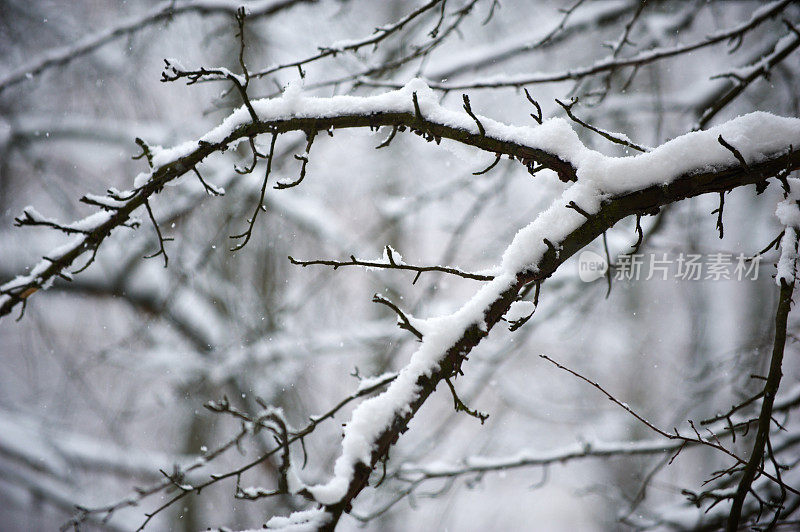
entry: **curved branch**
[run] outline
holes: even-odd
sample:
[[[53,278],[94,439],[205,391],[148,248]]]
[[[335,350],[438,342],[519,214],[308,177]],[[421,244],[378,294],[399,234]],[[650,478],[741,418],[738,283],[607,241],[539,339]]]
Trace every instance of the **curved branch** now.
[[[420,81],[414,81],[402,90],[367,98],[340,96],[326,99],[304,98],[297,96],[252,102],[261,120],[253,122],[246,107],[239,108],[220,125],[195,143],[191,142],[170,150],[154,149],[154,169],[141,180],[137,177],[135,189],[119,196],[117,209],[112,213],[104,213],[102,220],[94,215],[74,225],[85,232],[69,245],[51,253],[48,261],[41,262],[27,275],[0,286],[0,317],[4,316],[38,290],[48,287],[53,279],[69,267],[86,251],[95,251],[114,229],[125,224],[137,209],[144,206],[149,198],[163,189],[164,185],[190,171],[208,156],[225,150],[235,142],[265,133],[277,134],[293,131],[316,132],[344,128],[398,126],[422,133],[429,141],[447,138],[494,153],[502,153],[526,162],[534,160],[558,173],[563,180],[576,180],[575,166],[563,160],[555,147],[538,147],[529,140],[546,137],[547,129],[542,125],[534,136],[528,128],[515,128],[484,118],[485,135],[481,135],[473,121],[462,114],[447,110],[437,103],[433,94]],[[306,103],[309,110],[304,113],[293,113],[291,104]],[[415,88],[426,91],[426,98],[412,98]],[[564,125],[554,120],[549,126],[564,133]]]
[[[778,117],[762,117],[775,120],[776,134],[782,127],[788,137],[777,142],[767,140],[746,154],[761,161],[744,169],[728,151],[704,153],[706,165],[722,169],[695,175],[693,168],[674,168],[661,164],[656,150],[637,158],[609,159],[585,147],[566,121],[551,120],[536,128],[508,126],[483,117],[484,135],[469,116],[446,109],[437,102],[433,93],[420,80],[414,80],[401,90],[370,97],[339,96],[330,98],[307,98],[293,93],[282,98],[252,102],[261,120],[253,123],[246,107],[239,108],[220,125],[196,142],[189,142],[169,150],[153,148],[154,167],[149,174],[141,174],[135,181],[136,189],[122,194],[115,194],[117,208],[112,212],[101,211],[73,225],[86,232],[73,237],[69,244],[53,251],[29,273],[0,286],[0,317],[8,314],[35,292],[48,286],[88,250],[94,253],[115,228],[126,225],[135,210],[144,207],[149,198],[163,189],[165,184],[185,174],[211,154],[225,150],[237,141],[265,133],[278,134],[291,131],[330,131],[337,128],[372,127],[386,125],[407,127],[425,136],[429,141],[446,138],[490,152],[509,155],[527,164],[534,160],[558,173],[563,181],[577,180],[579,162],[586,161],[584,171],[588,178],[603,166],[606,174],[627,174],[626,181],[643,182],[636,177],[647,167],[647,174],[641,178],[653,183],[671,181],[673,173],[684,171],[691,179],[674,181],[694,189],[694,195],[705,192],[725,190],[741,184],[758,182],[782,169],[795,169],[798,164],[798,152],[785,153],[785,146],[800,144],[793,126]],[[725,131],[725,125],[713,131],[693,133],[691,150],[711,149],[706,143]],[[647,207],[639,207],[632,212],[650,212],[662,204],[690,196],[664,197],[665,187],[657,187],[659,191]],[[716,181],[729,174],[736,175],[735,179],[724,186],[700,191],[705,180]],[[619,190],[620,184],[599,176],[596,185],[606,188],[606,194]],[[764,122],[756,117],[742,117],[738,127],[755,127]]]

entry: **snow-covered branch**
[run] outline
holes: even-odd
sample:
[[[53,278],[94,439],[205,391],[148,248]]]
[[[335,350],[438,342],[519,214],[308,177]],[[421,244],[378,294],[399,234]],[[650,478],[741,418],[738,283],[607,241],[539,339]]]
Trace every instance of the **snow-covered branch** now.
[[[456,82],[440,82],[432,80],[428,83],[431,89],[449,91],[455,90],[486,89],[505,87],[521,87],[527,85],[573,80],[577,80],[598,74],[614,71],[627,67],[638,67],[661,60],[685,54],[733,39],[738,39],[765,21],[778,15],[790,4],[792,0],[780,0],[764,6],[755,11],[750,19],[733,27],[717,32],[699,41],[680,45],[656,48],[635,54],[629,57],[619,58],[613,55],[595,62],[588,66],[553,72],[541,72],[529,74],[500,75],[474,81]],[[379,87],[396,87],[397,83],[366,79],[360,81],[365,85]]]
[[[530,521],[578,530],[596,523],[642,528],[790,527],[800,513],[797,347],[790,297],[797,272],[800,228],[799,5],[789,0],[671,2],[551,0],[532,6],[522,0],[157,0],[149,6],[80,0],[60,5],[15,0],[1,17],[0,115],[0,338],[0,505],[15,528],[203,528],[234,524],[247,528],[330,530],[368,523],[380,528],[427,528],[433,511],[441,528],[518,529]],[[464,496],[476,482],[496,489]],[[525,488],[541,472],[532,500]],[[560,369],[542,366],[539,352]],[[40,83],[54,75],[66,83]]]
[[[45,288],[86,252],[92,253],[91,263],[100,245],[114,229],[129,223],[134,211],[144,206],[150,196],[162,190],[164,185],[193,170],[208,156],[262,133],[278,134],[293,131],[317,132],[341,128],[391,126],[411,129],[431,141],[446,138],[491,152],[509,155],[527,164],[534,161],[557,172],[563,180],[573,181],[583,174],[584,185],[590,181],[606,194],[623,192],[631,184],[650,184],[663,182],[682,174],[690,174],[708,166],[724,167],[724,171],[706,174],[712,181],[726,173],[737,160],[717,147],[707,153],[694,149],[688,157],[683,154],[688,144],[703,139],[696,145],[706,147],[711,132],[693,133],[667,143],[662,149],[634,158],[614,159],[602,156],[583,145],[567,122],[555,118],[535,128],[505,125],[481,116],[479,124],[468,114],[446,109],[436,102],[433,94],[422,82],[414,81],[402,89],[373,97],[340,96],[329,98],[304,97],[291,87],[282,98],[252,102],[260,120],[253,122],[246,108],[239,108],[221,124],[198,140],[185,143],[171,149],[152,148],[153,171],[138,175],[131,191],[112,191],[108,196],[119,203],[113,210],[102,210],[82,220],[65,226],[82,232],[67,244],[53,251],[29,273],[0,286],[0,316],[5,315],[39,289]],[[757,139],[751,130],[764,124],[751,115],[736,121],[720,131],[731,131],[724,136],[748,142],[742,148],[758,165],[745,174],[739,173],[726,187],[762,180],[777,168],[795,168],[796,152],[787,153],[789,145],[798,145],[792,120],[766,116],[768,122],[778,128]],[[674,169],[668,168],[662,161],[672,158],[681,152],[681,163]],[[646,181],[638,181],[636,175],[647,172]],[[663,204],[665,198],[642,210]]]

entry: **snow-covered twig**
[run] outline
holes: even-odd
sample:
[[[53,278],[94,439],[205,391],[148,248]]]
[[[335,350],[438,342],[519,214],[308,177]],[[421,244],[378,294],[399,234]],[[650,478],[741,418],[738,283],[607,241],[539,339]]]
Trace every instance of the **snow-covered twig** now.
[[[685,54],[709,46],[742,36],[765,21],[778,15],[790,4],[792,0],[780,0],[757,9],[750,19],[729,29],[717,32],[697,42],[681,45],[655,48],[623,58],[611,56],[584,67],[555,72],[545,72],[508,76],[502,75],[475,81],[455,82],[439,82],[432,80],[428,83],[432,89],[445,91],[477,89],[485,89],[505,87],[520,87],[527,85],[580,79],[626,67],[638,67],[660,60]],[[385,87],[397,87],[396,83],[377,80],[363,79],[361,83],[368,86]]]
[[[767,77],[772,69],[787,57],[800,46],[800,32],[789,21],[784,21],[791,32],[779,40],[770,54],[762,57],[752,65],[713,77],[718,78],[722,77],[734,80],[733,86],[706,108],[702,113],[696,124],[694,129],[701,129],[707,125],[711,119],[736,98],[752,83],[760,77]]]

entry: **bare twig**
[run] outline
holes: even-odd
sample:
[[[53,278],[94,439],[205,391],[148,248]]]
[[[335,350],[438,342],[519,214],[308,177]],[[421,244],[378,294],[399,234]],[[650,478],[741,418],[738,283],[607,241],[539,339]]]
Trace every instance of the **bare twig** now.
[[[628,139],[611,133],[607,131],[597,128],[581,120],[574,115],[571,108],[578,102],[578,98],[574,98],[567,104],[557,99],[555,100],[566,112],[569,118],[580,125],[600,135],[610,141],[616,144],[622,145],[640,152],[644,152],[649,151],[645,148],[632,142]]]
[[[718,141],[721,145],[732,153],[737,160],[745,169],[749,168],[748,164],[744,158],[740,151],[730,144],[719,134]]]
[[[398,126],[393,126],[391,131],[387,138],[377,146],[376,147],[375,149],[380,149],[389,146],[392,141],[397,133],[398,129]]]
[[[267,157],[267,165],[258,203],[251,218],[248,221],[248,227],[246,231],[240,234],[229,237],[235,239],[245,238],[242,242],[233,247],[230,251],[236,251],[242,249],[250,240],[256,219],[260,211],[266,211],[264,201],[268,179],[271,172],[275,146],[278,133],[274,132],[272,136],[269,153]]]
[[[307,261],[297,260],[290,256],[288,258],[292,264],[301,266],[320,265],[332,266],[335,269],[348,266],[359,266],[369,268],[374,268],[391,269],[413,271],[419,274],[426,272],[440,272],[458,276],[463,278],[481,281],[491,281],[495,276],[474,273],[463,271],[455,268],[443,266],[419,266],[402,263],[397,263],[360,260],[351,255],[350,261],[322,260],[311,260]]]
[[[485,136],[485,129],[480,121],[477,117],[473,112],[471,108],[470,101],[468,95],[464,94],[462,95],[464,104],[463,105],[464,109],[467,113],[476,123],[481,136]]]
[[[710,440],[703,438],[699,433],[690,419],[689,423],[695,434],[695,437],[681,435],[676,428],[675,433],[667,432],[653,424],[635,411],[627,404],[618,400],[599,384],[568,368],[558,363],[546,355],[542,354],[539,356],[548,361],[557,367],[588,383],[603,394],[611,401],[623,409],[651,430],[663,437],[673,440],[681,440],[710,447],[722,452],[735,460],[737,464],[744,465],[749,463],[721,444],[718,439]],[[759,461],[756,461],[755,470],[774,482],[779,483],[779,480],[774,476],[759,468]],[[796,495],[800,495],[800,491],[787,486],[787,489]],[[727,473],[730,469],[724,471]]]
[[[167,268],[168,264],[168,256],[165,249],[164,242],[173,240],[173,238],[163,236],[148,201],[145,201],[146,210],[156,232],[159,243],[159,250],[153,254],[145,256],[144,258],[153,258],[161,255],[164,259],[164,267]]]
[[[500,161],[502,156],[501,154],[497,154],[495,160],[486,168],[480,171],[475,172],[474,171],[472,175],[482,175],[487,173],[495,167]]]
[[[725,192],[721,191],[719,194],[719,204],[718,208],[711,211],[711,214],[717,214],[716,227],[719,233],[719,238],[722,239],[724,235],[723,215],[724,209],[724,196]]]
[[[402,329],[409,331],[416,336],[418,340],[423,340],[423,334],[417,328],[412,325],[410,320],[400,308],[392,302],[380,294],[375,293],[372,299],[373,302],[382,304],[393,310],[398,315],[398,326]]]
[[[457,412],[464,412],[480,421],[483,425],[485,421],[490,415],[468,408],[459,397],[450,379],[444,379],[450,390],[454,401],[454,407]]]
[[[723,414],[719,414],[707,419],[700,421],[701,425],[707,425],[725,419],[729,419],[734,413],[758,400],[764,395],[763,389],[762,391],[740,403],[731,407],[728,411]]]
[[[279,182],[273,187],[276,189],[285,189],[295,187],[302,183],[306,175],[306,169],[309,159],[310,150],[317,131],[313,131],[307,134],[307,143],[305,152],[301,155],[294,154],[296,160],[301,161],[300,177],[296,180],[291,182]]]
[[[545,45],[548,43],[563,30],[569,18],[586,0],[578,0],[569,7],[560,9],[563,14],[558,25],[540,40],[536,43],[535,47],[540,47]]]

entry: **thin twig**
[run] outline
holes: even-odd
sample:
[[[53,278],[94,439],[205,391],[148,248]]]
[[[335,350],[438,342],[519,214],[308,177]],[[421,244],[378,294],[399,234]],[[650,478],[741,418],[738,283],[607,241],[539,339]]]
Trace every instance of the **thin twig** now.
[[[300,176],[297,180],[290,182],[279,182],[273,187],[276,189],[285,189],[295,187],[302,183],[306,175],[306,169],[309,159],[310,150],[317,132],[313,131],[307,134],[307,141],[305,153],[301,155],[294,154],[294,158],[301,162]]]
[[[464,109],[467,113],[476,123],[478,127],[481,136],[486,136],[485,128],[477,117],[473,112],[471,108],[470,101],[468,95],[463,94],[463,105]]]
[[[305,267],[312,265],[322,265],[331,266],[335,269],[348,266],[358,266],[370,268],[395,269],[400,270],[414,271],[419,273],[428,272],[440,272],[458,276],[463,278],[481,281],[491,281],[495,276],[463,271],[455,268],[443,266],[419,266],[402,263],[391,263],[361,260],[351,256],[350,261],[322,260],[311,260],[307,261],[297,260],[290,256],[288,258],[292,264]]]
[[[636,419],[658,434],[666,438],[673,440],[682,440],[689,442],[706,446],[720,451],[737,461],[737,465],[744,465],[749,463],[716,441],[711,441],[700,436],[692,421],[688,421],[697,437],[685,436],[681,435],[676,428],[675,433],[667,432],[659,428],[641,416],[625,403],[621,402],[608,392],[601,385],[566,367],[558,363],[542,353],[540,357],[550,362],[559,368],[586,382],[605,395],[607,398],[630,414]],[[760,468],[756,462],[756,471],[772,481],[778,483],[778,479]],[[786,489],[797,495],[800,495],[800,491],[787,486]],[[727,473],[733,468],[730,468],[724,471]]]
[[[416,336],[418,340],[423,340],[423,334],[415,327],[411,324],[410,320],[400,308],[392,302],[380,294],[376,293],[373,297],[372,301],[386,306],[393,310],[398,315],[398,326],[402,329],[409,331]]]
[[[241,234],[229,236],[233,239],[245,238],[242,242],[231,248],[231,251],[237,251],[243,248],[249,242],[257,216],[261,210],[267,211],[264,205],[264,201],[268,179],[271,172],[275,146],[278,133],[273,133],[269,153],[267,157],[267,165],[258,203],[251,218],[248,220],[249,224],[247,230]]]
[[[710,418],[701,421],[700,425],[707,425],[724,419],[728,419],[737,411],[753,403],[759,399],[764,395],[763,389],[762,391],[740,403],[731,407],[728,411],[723,414],[719,414]]]
[[[473,172],[472,176],[473,175],[482,175],[487,173],[495,167],[500,161],[502,156],[498,153],[496,156],[495,160],[487,167],[483,170],[477,172]]]
[[[145,201],[144,203],[146,210],[156,232],[159,243],[159,250],[153,254],[145,256],[146,259],[153,258],[163,254],[164,262],[164,268],[168,268],[168,257],[164,245],[165,241],[172,241],[173,238],[163,236],[150,206],[149,201]]]
[[[566,112],[569,118],[580,125],[600,135],[610,141],[616,144],[622,145],[640,152],[645,152],[649,150],[624,138],[616,136],[608,131],[602,130],[583,121],[575,116],[572,111],[572,107],[578,102],[578,98],[573,98],[569,104],[563,102],[558,99],[555,100]]]
[[[723,221],[724,203],[725,199],[724,196],[725,192],[721,191],[719,194],[719,204],[718,208],[711,211],[711,214],[717,214],[716,227],[719,233],[719,238],[722,239],[724,235],[724,226]]]
[[[719,134],[718,142],[724,147],[732,153],[737,160],[745,169],[749,168],[749,167],[741,152],[729,143]]]
[[[535,108],[537,112],[536,114],[529,114],[537,123],[541,125],[543,120],[542,110],[538,102],[532,98],[527,88],[523,88],[527,99]]]

